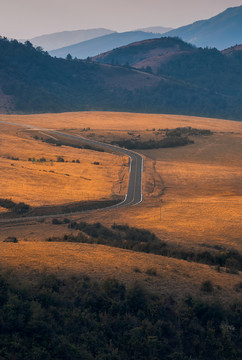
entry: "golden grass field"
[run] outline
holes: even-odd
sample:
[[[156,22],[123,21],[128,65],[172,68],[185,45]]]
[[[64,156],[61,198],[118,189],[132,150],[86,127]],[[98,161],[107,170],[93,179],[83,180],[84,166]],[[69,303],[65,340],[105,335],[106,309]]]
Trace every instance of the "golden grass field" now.
[[[94,151],[63,146],[61,147],[56,147],[38,140],[34,140],[31,136],[31,131],[26,132],[16,126],[0,125],[1,132],[0,153],[0,175],[1,179],[0,188],[0,198],[11,198],[14,202],[19,202],[23,201],[32,206],[37,206],[68,203],[74,201],[107,199],[115,195],[123,195],[126,191],[128,171],[128,159],[123,157],[108,153],[99,153]],[[57,162],[57,157],[62,157],[66,162]],[[44,157],[47,161],[41,163],[36,160]],[[8,158],[8,157],[20,159],[17,162]],[[72,163],[72,160],[79,160],[81,163]],[[34,162],[27,160],[34,157],[36,161]],[[99,162],[99,165],[95,165],[94,162]]]
[[[173,241],[191,246],[205,244],[212,245],[221,245],[227,247],[232,247],[242,250],[241,234],[242,230],[242,150],[242,140],[241,135],[219,134],[210,137],[195,139],[195,144],[180,148],[144,151],[143,153],[149,158],[145,165],[151,169],[146,179],[147,201],[147,210],[143,212],[141,206],[137,211],[135,218],[136,224],[152,230],[169,241]],[[157,196],[159,193],[158,189],[165,186],[165,195],[161,197]],[[153,189],[150,184],[154,183],[156,175],[156,185]],[[153,170],[153,180],[152,178],[152,166],[155,166],[156,174]],[[159,211],[161,198],[161,222]]]
[[[207,129],[214,131],[237,132],[241,132],[241,123],[235,121],[221,120],[206,118],[187,116],[176,115],[142,114],[130,113],[108,112],[72,112],[74,113],[23,115],[0,115],[0,120],[16,123],[33,125],[37,127],[57,129],[62,129],[85,128],[110,130],[142,130],[156,128],[175,128],[181,126],[191,126],[196,128]]]
[[[78,220],[93,222],[99,221],[105,225],[110,225],[115,222],[148,229],[167,242],[179,244],[186,247],[204,250],[220,245],[242,251],[241,235],[242,231],[241,205],[242,185],[242,126],[241,122],[183,116],[94,112],[34,115],[0,115],[0,120],[54,129],[65,129],[69,131],[79,132],[84,128],[90,127],[92,132],[104,136],[108,132],[117,131],[124,136],[129,131],[138,130],[145,133],[146,129],[171,128],[190,126],[200,129],[208,129],[216,133],[211,136],[194,138],[195,143],[183,147],[141,151],[145,157],[143,183],[143,202],[137,206],[109,211],[104,210],[76,216]],[[0,262],[10,266],[37,268],[45,268],[56,271],[85,272],[97,277],[114,276],[127,283],[137,278],[145,282],[147,286],[161,291],[184,294],[190,291],[197,293],[202,280],[210,280],[223,288],[215,292],[225,298],[231,294],[236,295],[233,289],[234,284],[240,280],[240,276],[217,272],[209,266],[147,254],[138,253],[96,245],[37,242],[51,236],[59,236],[72,232],[65,225],[53,226],[50,219],[40,223],[31,221],[28,225],[0,225],[0,241],[9,236],[17,236],[20,240],[20,244],[11,244],[1,243]],[[31,139],[29,134],[22,129],[0,124],[1,134],[0,151],[0,174],[1,178],[0,197],[7,197],[33,205],[67,202],[82,199],[83,194],[94,194],[99,198],[106,198],[116,194],[125,194],[127,186],[127,160],[117,155],[63,147],[56,147]],[[39,157],[44,156],[49,160],[63,155],[65,160],[80,159],[80,164],[73,163],[33,164],[27,161],[28,157]],[[158,277],[151,277],[145,274],[145,268],[157,267]],[[7,156],[19,157],[20,161],[7,160]],[[138,266],[142,272],[137,274],[132,270],[134,266]],[[102,166],[94,166],[93,161],[99,161]],[[57,174],[46,172],[53,169]],[[48,193],[48,199],[42,195]]]
[[[86,274],[97,280],[102,280],[109,277],[115,277],[128,286],[136,281],[142,282],[148,290],[154,291],[160,294],[170,294],[176,298],[180,298],[186,295],[190,294],[202,296],[212,299],[214,296],[222,302],[225,303],[240,297],[239,293],[234,290],[239,281],[238,275],[229,274],[225,272],[218,272],[213,268],[206,265],[198,264],[151,254],[140,253],[94,244],[87,244],[36,242],[22,241],[16,244],[10,243],[1,243],[1,252],[0,254],[2,267],[17,270],[19,274],[23,271],[31,272],[43,270],[50,273],[55,273],[62,276],[81,273]],[[204,294],[200,292],[201,283],[210,279],[214,286],[214,293],[209,295]],[[157,275],[152,277],[145,272],[151,268],[156,270]],[[134,270],[138,268],[140,272]]]

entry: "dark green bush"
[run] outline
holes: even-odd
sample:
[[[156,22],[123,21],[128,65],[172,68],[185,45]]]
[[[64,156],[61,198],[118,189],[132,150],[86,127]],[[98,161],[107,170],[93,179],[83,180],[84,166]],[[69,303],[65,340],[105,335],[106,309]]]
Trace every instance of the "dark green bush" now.
[[[157,276],[157,272],[156,268],[149,268],[146,270],[146,274],[152,276]]]
[[[212,293],[214,291],[214,287],[211,281],[207,280],[208,281],[204,281],[201,285],[201,291],[209,293]]]
[[[30,206],[22,202],[18,203],[18,204],[12,201],[13,200],[5,199],[0,199],[0,206],[1,206],[17,214],[24,214],[30,210]]]
[[[71,228],[78,229],[89,236],[88,241],[86,237],[84,237],[82,242],[97,243],[132,250],[136,251],[156,254],[205,264],[222,267],[226,266],[227,271],[236,273],[242,269],[242,254],[235,250],[228,250],[224,249],[219,251],[215,249],[212,251],[205,251],[191,250],[182,247],[169,244],[158,238],[154,234],[147,230],[130,227],[127,225],[119,225],[114,223],[110,229],[99,223],[90,224],[83,222],[80,223],[72,222],[67,225]]]
[[[30,208],[30,206],[22,202],[21,202],[17,204],[13,207],[13,211],[17,214],[24,214],[28,212]]]
[[[53,218],[52,220],[52,224],[57,225],[63,224],[62,221],[56,218]]]

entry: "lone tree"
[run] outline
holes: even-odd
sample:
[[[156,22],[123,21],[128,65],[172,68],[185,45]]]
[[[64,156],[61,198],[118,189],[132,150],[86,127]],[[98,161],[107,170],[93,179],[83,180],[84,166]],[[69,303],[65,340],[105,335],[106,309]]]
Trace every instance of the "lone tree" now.
[[[66,57],[66,60],[70,60],[69,61],[73,59],[71,54],[69,52]]]

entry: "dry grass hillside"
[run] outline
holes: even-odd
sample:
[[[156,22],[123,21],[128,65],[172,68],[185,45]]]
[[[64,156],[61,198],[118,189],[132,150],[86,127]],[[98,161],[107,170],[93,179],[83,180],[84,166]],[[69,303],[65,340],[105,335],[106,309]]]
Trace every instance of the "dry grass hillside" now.
[[[84,128],[90,128],[86,135],[93,133],[110,141],[114,133],[125,137],[129,131],[140,131],[144,136],[148,136],[147,129],[161,129],[191,126],[198,129],[209,129],[215,133],[210,136],[193,137],[194,143],[183,147],[140,151],[145,157],[143,183],[143,201],[140,205],[121,209],[96,211],[73,217],[78,220],[90,222],[100,222],[105,225],[116,223],[149,229],[166,242],[200,250],[212,250],[216,247],[242,249],[241,241],[242,137],[242,126],[240,122],[182,116],[92,112],[32,115],[0,115],[1,120],[75,132],[80,132]],[[17,236],[21,241],[17,244],[8,244],[1,242],[0,261],[5,266],[33,269],[47,269],[58,272],[81,272],[88,273],[96,278],[114,276],[127,283],[137,279],[161,293],[167,292],[180,295],[190,292],[198,294],[202,281],[211,280],[216,286],[216,296],[226,299],[231,295],[240,296],[233,288],[240,280],[240,274],[219,273],[209,266],[148,254],[144,254],[97,245],[43,242],[47,237],[75,233],[65,225],[56,226],[48,219],[41,222],[31,222],[24,224],[1,224],[0,241],[9,236]],[[100,198],[125,193],[127,185],[127,159],[111,154],[50,145],[31,138],[31,132],[21,128],[0,124],[1,131],[0,154],[1,197],[8,197],[31,204],[56,203],[71,201],[82,198],[84,193]],[[28,157],[44,157],[49,161],[40,164],[29,162]],[[50,160],[61,156],[69,162],[50,164]],[[146,270],[155,266],[158,276],[148,276]],[[18,162],[7,158],[9,157],[19,157]],[[72,163],[72,159],[79,159],[81,163]],[[135,272],[133,267],[138,267],[142,272]],[[100,165],[93,164],[100,161]]]
[[[25,272],[45,271],[48,273],[56,273],[62,276],[81,273],[86,274],[97,280],[102,280],[107,278],[114,277],[128,285],[134,283],[135,281],[142,282],[147,289],[154,291],[162,295],[170,294],[176,298],[180,298],[186,295],[191,294],[197,296],[203,296],[211,300],[215,297],[224,303],[230,302],[232,298],[239,298],[240,294],[236,291],[239,280],[238,275],[230,274],[223,272],[218,273],[215,269],[205,265],[149,254],[138,253],[121,249],[111,248],[107,246],[99,245],[65,243],[33,242],[21,241],[17,244],[5,243],[0,243],[1,250],[0,255],[0,262],[2,267]],[[201,292],[201,284],[206,281],[211,281],[214,287],[214,292],[209,294]],[[152,269],[155,273],[153,275],[148,271]]]
[[[32,206],[37,206],[59,204],[87,200],[94,200],[107,199],[115,195],[123,195],[126,190],[128,171],[128,160],[123,157],[108,153],[101,153],[85,149],[77,149],[67,146],[58,147],[45,143],[40,140],[34,140],[31,131],[26,131],[16,126],[11,126],[0,124],[1,133],[0,148],[0,174],[1,178],[0,189],[0,198],[10,198],[15,202],[24,202]],[[62,158],[64,162],[58,161],[58,158]],[[37,161],[44,158],[47,161]],[[29,161],[34,158],[36,161]]]
[[[242,139],[241,135],[227,134],[216,134],[210,137],[195,139],[195,143],[181,148],[154,150],[148,150],[143,152],[149,159],[146,163],[148,171],[146,175],[147,211],[143,211],[139,208],[135,217],[136,224],[154,230],[168,240],[184,243],[190,246],[207,244],[209,246],[219,245],[238,248],[242,250],[241,238],[242,222],[241,212],[242,206]],[[164,196],[159,196],[158,188],[164,188]],[[161,200],[161,221],[159,217],[159,210]]]
[[[90,127],[92,129],[117,130],[142,130],[156,128],[172,128],[188,126],[204,129],[209,129],[213,131],[236,132],[241,132],[241,122],[214,119],[188,116],[172,115],[124,113],[112,112],[74,112],[74,113],[23,115],[0,115],[0,120],[7,121],[15,123],[32,125],[38,127],[58,129],[70,129],[77,128],[77,129]]]

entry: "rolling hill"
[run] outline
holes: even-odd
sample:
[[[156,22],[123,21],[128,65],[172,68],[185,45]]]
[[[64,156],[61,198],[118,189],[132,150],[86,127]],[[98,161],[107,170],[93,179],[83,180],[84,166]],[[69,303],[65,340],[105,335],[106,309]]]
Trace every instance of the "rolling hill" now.
[[[140,41],[146,39],[154,38],[158,38],[161,36],[158,32],[157,34],[149,32],[137,31],[129,31],[131,32],[118,33],[114,33],[107,35],[102,36],[97,38],[82,42],[69,46],[54,50],[49,52],[51,56],[54,56],[64,58],[70,53],[72,57],[76,57],[79,59],[84,59],[113,49],[136,41]]]
[[[106,64],[114,64],[127,65],[134,67],[138,69],[145,69],[149,66],[153,72],[157,72],[160,67],[163,63],[167,62],[182,54],[197,51],[192,45],[188,44],[177,38],[162,37],[158,39],[151,39],[143,41],[133,43],[110,51],[99,55],[92,58],[92,60],[98,62]]]
[[[34,46],[41,46],[44,50],[48,51],[78,43],[84,41],[85,41],[102,36],[113,33],[114,31],[108,29],[100,28],[95,29],[80,30],[72,31],[64,31],[55,33],[47,34],[36,37],[29,40]]]
[[[0,39],[0,85],[3,100],[10,99],[12,105],[10,110],[14,112],[35,113],[92,110],[182,114],[235,119],[241,120],[242,105],[241,98],[241,84],[239,75],[241,71],[241,64],[240,57],[228,56],[222,54],[216,50],[207,50],[209,59],[222,59],[221,64],[229,59],[229,70],[223,79],[224,68],[220,69],[220,73],[213,73],[213,62],[211,66],[211,71],[203,72],[200,77],[196,71],[198,62],[193,59],[190,65],[192,70],[191,75],[185,65],[187,58],[181,63],[184,67],[183,73],[179,73],[179,67],[172,66],[166,70],[165,74],[152,74],[125,66],[114,66],[107,64],[101,64],[88,61],[59,59],[51,57],[48,53],[34,48],[31,43],[22,44],[14,40]],[[210,74],[209,83],[205,81],[208,74]],[[197,59],[201,59],[199,52]],[[228,85],[224,92],[224,85]],[[4,106],[0,109],[4,112]]]
[[[208,90],[212,90],[224,95],[242,98],[242,88],[241,84],[242,70],[242,56],[241,45],[221,52],[215,49],[207,49],[197,48],[177,38],[164,37],[164,38],[148,40],[134,43],[111,51],[92,58],[92,60],[98,62],[106,64],[118,64],[123,65],[128,64],[134,68],[145,70],[156,75],[178,79],[187,83],[192,84]]]
[[[237,45],[223,50],[222,53],[226,55],[234,55],[239,52],[242,51],[242,44],[238,45]]]
[[[192,24],[175,29],[168,32],[163,35],[165,36],[179,37],[187,42],[189,42],[199,47],[215,47],[220,50],[230,47],[234,45],[242,43],[242,5],[241,6],[229,8],[216,16],[211,18],[207,20],[198,21]]]

